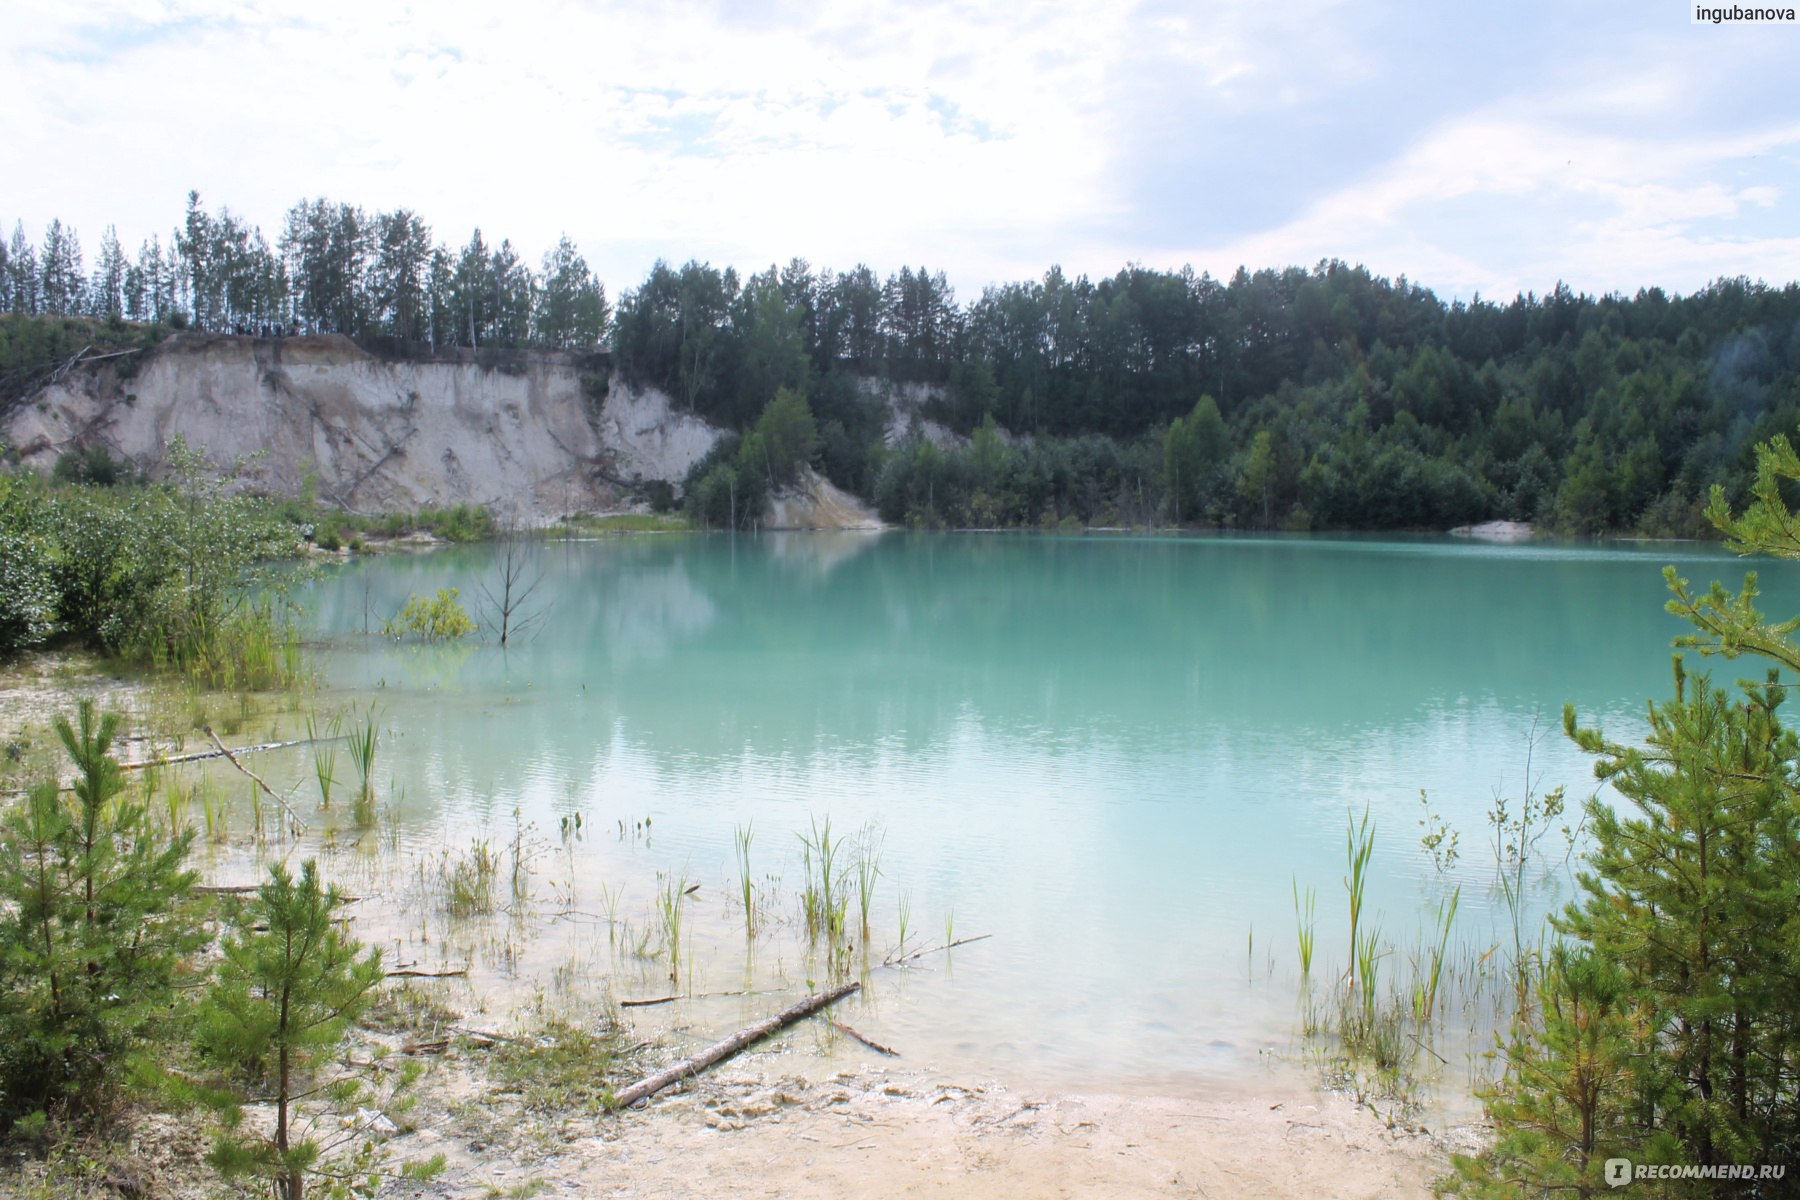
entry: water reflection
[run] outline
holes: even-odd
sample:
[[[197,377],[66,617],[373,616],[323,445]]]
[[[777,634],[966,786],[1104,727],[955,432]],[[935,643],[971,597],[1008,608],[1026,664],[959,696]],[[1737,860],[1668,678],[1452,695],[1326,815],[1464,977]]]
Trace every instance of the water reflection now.
[[[755,821],[765,870],[790,906],[799,875],[797,833],[827,814],[845,831],[876,821],[886,830],[878,938],[894,936],[899,890],[913,897],[914,925],[995,933],[979,952],[881,993],[878,1030],[938,1052],[1070,1078],[1105,1060],[1125,1076],[1159,1079],[1255,1060],[1255,1049],[1291,1026],[1292,885],[1319,888],[1322,956],[1333,954],[1346,809],[1370,805],[1381,834],[1371,906],[1398,942],[1448,885],[1465,885],[1459,937],[1479,947],[1498,933],[1483,815],[1497,789],[1519,796],[1530,760],[1540,789],[1567,783],[1575,799],[1592,791],[1591,768],[1557,732],[1564,701],[1624,738],[1640,727],[1644,700],[1669,692],[1668,644],[1682,626],[1662,610],[1661,565],[1677,560],[1690,578],[1737,580],[1740,566],[1708,548],[1496,547],[1432,540],[887,535],[613,539],[543,546],[542,627],[523,644],[442,650],[392,646],[361,634],[413,594],[472,585],[496,568],[483,547],[350,564],[303,589],[325,650],[326,704],[378,699],[394,738],[385,751],[405,838],[448,845],[479,831],[504,836],[515,810],[543,831],[578,811],[599,831],[654,818],[654,839],[587,843],[569,855],[569,885],[585,895],[616,885],[643,903],[656,870],[691,872],[713,897],[729,891],[732,827]],[[1421,787],[1464,833],[1465,863],[1440,881],[1416,846]],[[699,957],[735,980],[746,970],[721,904],[707,911],[722,939]],[[1789,564],[1761,564],[1769,611],[1789,612],[1800,592]],[[773,948],[761,971],[803,969]]]

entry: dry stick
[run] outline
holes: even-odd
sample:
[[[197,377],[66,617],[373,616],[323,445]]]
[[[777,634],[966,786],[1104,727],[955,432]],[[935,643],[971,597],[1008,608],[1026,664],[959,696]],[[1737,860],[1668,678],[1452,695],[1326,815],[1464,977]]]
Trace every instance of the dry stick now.
[[[753,994],[742,990],[691,994],[685,997],[681,995],[672,995],[651,998],[619,1000],[619,1007],[641,1007],[654,1006],[673,1002],[683,999],[699,999],[723,997],[739,997]]]
[[[880,1054],[891,1057],[900,1057],[899,1052],[869,1038],[848,1025],[832,1019],[829,1023],[834,1028]]]
[[[614,1101],[614,1108],[627,1108],[646,1100],[658,1092],[731,1056],[764,1037],[811,1014],[860,989],[860,982],[850,981],[829,990],[809,996],[768,1018],[744,1029],[698,1053],[636,1083],[617,1095]]]
[[[385,972],[384,978],[441,978],[464,977],[468,975],[468,968],[460,968],[441,971],[429,971],[414,969],[399,969]]]
[[[119,764],[120,771],[130,771],[176,764],[239,754],[262,752],[333,739],[299,739],[243,747],[233,751],[227,751],[222,748]]]
[[[1409,1033],[1406,1036],[1417,1046],[1429,1053],[1441,1063],[1448,1066],[1448,1060],[1431,1048],[1427,1046],[1415,1036]]]
[[[990,938],[993,934],[984,934],[955,940],[941,946],[920,950],[901,957],[884,960],[882,966],[898,966],[927,955],[945,951],[956,947]]]
[[[197,885],[191,889],[195,894],[210,895],[227,895],[232,896],[257,894],[262,885],[250,885]],[[355,903],[361,901],[362,897],[349,895],[338,895],[338,903]]]
[[[309,738],[249,746],[233,751],[221,749],[195,752],[119,764],[119,771],[132,771],[216,758],[223,756],[261,752],[336,739],[313,739]],[[3,794],[9,798],[22,797],[25,791],[9,791]],[[68,792],[73,791],[73,784],[60,785],[59,791]]]
[[[265,781],[242,765],[233,752],[224,745],[209,726],[202,726],[204,732],[232,765],[256,783],[283,811],[300,832],[306,830],[306,823],[302,821],[285,800],[272,790]]]

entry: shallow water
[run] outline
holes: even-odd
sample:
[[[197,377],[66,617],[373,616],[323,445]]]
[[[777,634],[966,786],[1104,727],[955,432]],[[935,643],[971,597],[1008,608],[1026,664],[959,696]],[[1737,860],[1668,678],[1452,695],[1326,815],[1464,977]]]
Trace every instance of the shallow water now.
[[[1646,699],[1669,694],[1669,641],[1685,627],[1663,611],[1662,565],[1736,586],[1742,566],[1703,546],[1485,545],[1442,539],[812,535],[658,537],[548,543],[538,551],[537,629],[511,647],[398,645],[367,635],[409,595],[457,585],[473,610],[496,577],[493,547],[361,560],[324,570],[297,591],[317,638],[322,711],[379,704],[384,830],[333,856],[339,874],[379,892],[405,960],[472,961],[476,1000],[546,991],[642,998],[673,990],[648,938],[660,872],[700,883],[688,906],[682,991],[796,988],[827,973],[799,930],[800,834],[828,817],[835,835],[878,830],[880,874],[872,906],[868,961],[877,965],[898,940],[900,896],[910,899],[909,949],[977,933],[994,936],[900,971],[873,966],[865,996],[843,1019],[920,1062],[1048,1086],[1177,1089],[1252,1073],[1295,1052],[1299,983],[1292,887],[1318,889],[1316,995],[1346,966],[1345,819],[1367,805],[1379,834],[1368,909],[1393,947],[1385,968],[1400,976],[1431,909],[1459,882],[1464,894],[1451,945],[1467,961],[1506,937],[1484,816],[1495,798],[1566,785],[1573,799],[1593,793],[1591,766],[1559,732],[1564,702],[1621,736],[1637,736]],[[420,872],[479,837],[506,844],[521,827],[531,848],[532,921],[447,925],[431,917]],[[734,895],[733,830],[753,826],[752,858],[769,921],[748,949]],[[637,1011],[712,1030],[772,1008],[767,995]],[[1419,847],[1420,789],[1461,833],[1462,861],[1441,875]],[[1465,1075],[1480,1021],[1457,1015],[1442,1044],[1452,1082]],[[1774,613],[1800,594],[1790,567],[1759,563]],[[292,751],[269,765],[310,805],[309,761]],[[1551,867],[1567,854],[1560,832],[1539,846]],[[1557,897],[1556,872],[1533,888],[1539,908]]]

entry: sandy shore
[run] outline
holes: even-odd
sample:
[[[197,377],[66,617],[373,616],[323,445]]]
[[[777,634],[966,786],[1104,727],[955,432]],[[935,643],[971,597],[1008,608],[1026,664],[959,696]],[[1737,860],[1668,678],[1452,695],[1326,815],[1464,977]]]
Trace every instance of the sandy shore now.
[[[457,1123],[421,1126],[392,1146],[404,1155],[446,1154],[450,1167],[427,1193],[469,1197],[535,1186],[540,1194],[620,1197],[1089,1196],[1423,1197],[1467,1135],[1392,1128],[1355,1102],[1292,1083],[1253,1087],[1215,1098],[1028,1094],[993,1083],[956,1083],[924,1074],[867,1067],[820,1081],[763,1074],[752,1060],[704,1076],[632,1113],[572,1119],[535,1132],[498,1122],[492,1140]]]

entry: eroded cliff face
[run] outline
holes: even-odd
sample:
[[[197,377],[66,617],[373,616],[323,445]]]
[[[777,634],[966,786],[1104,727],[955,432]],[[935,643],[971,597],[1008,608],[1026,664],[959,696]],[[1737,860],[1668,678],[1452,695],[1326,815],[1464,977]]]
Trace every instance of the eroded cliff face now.
[[[31,465],[46,469],[67,449],[97,443],[157,475],[175,434],[221,463],[250,459],[250,476],[261,490],[295,496],[312,487],[320,500],[357,512],[378,513],[460,503],[487,504],[500,518],[537,525],[567,514],[610,511],[630,505],[644,480],[680,481],[721,434],[696,416],[673,412],[665,394],[630,389],[610,373],[604,356],[553,352],[458,352],[392,357],[371,353],[343,336],[327,335],[274,339],[191,333],[171,337],[124,372],[107,363],[73,371],[10,415],[3,436]]]

